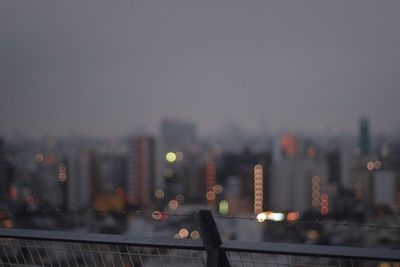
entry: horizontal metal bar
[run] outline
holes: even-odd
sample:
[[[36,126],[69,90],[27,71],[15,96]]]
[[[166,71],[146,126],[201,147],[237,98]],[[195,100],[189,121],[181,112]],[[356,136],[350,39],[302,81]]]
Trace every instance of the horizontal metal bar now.
[[[197,250],[204,250],[202,242],[200,240],[167,238],[159,237],[152,238],[135,236],[135,237],[123,235],[99,234],[62,231],[51,231],[20,229],[8,229],[0,228],[0,238],[30,239],[41,240],[65,242],[92,243],[130,246],[151,247],[176,249]]]
[[[228,241],[223,242],[221,249],[228,251],[259,253],[284,254],[289,255],[323,257],[346,258],[370,260],[379,260],[395,262],[400,262],[400,250],[390,249],[360,248],[353,247],[333,246],[310,245],[302,244],[289,244],[283,243],[261,242],[237,241]]]
[[[361,248],[337,246],[329,246],[279,243],[265,242],[234,241],[228,240],[223,242],[220,248],[225,251],[256,253],[265,253],[304,256],[323,257],[344,258],[385,261],[400,262],[400,250],[392,249]],[[0,228],[0,238],[30,239],[66,242],[91,243],[116,245],[167,248],[176,249],[199,250],[204,250],[203,243],[199,240],[166,238],[160,237],[148,238],[148,237],[101,234],[60,231],[51,231],[20,229],[10,229]]]

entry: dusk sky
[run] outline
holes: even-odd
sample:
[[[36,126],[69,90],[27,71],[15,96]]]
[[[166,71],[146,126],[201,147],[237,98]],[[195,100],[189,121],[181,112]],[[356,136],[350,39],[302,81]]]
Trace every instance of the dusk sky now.
[[[373,133],[389,133],[400,128],[400,0],[291,1],[281,0],[198,0],[60,1],[48,0],[28,1],[2,0],[0,5],[0,135],[9,136],[17,130],[28,136],[82,134],[101,137],[126,135],[141,127],[157,134],[160,120],[165,117],[178,117],[196,122],[201,134],[219,132],[222,126],[235,122],[250,133],[289,131],[298,131],[310,133],[356,133],[360,116],[369,116]]]

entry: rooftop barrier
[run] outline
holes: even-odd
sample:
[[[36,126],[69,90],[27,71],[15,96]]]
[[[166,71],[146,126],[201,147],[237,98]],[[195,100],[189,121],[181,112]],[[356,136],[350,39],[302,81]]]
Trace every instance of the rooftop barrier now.
[[[400,251],[392,249],[380,249],[294,244],[289,244],[265,242],[222,241],[220,237],[211,212],[203,210],[194,215],[200,231],[201,240],[131,237],[116,235],[34,230],[18,229],[0,229],[0,267],[7,267],[28,266],[75,267],[82,266],[89,267],[106,266],[120,267],[154,266],[249,266],[272,266],[276,267],[297,266],[337,266],[344,267],[349,266],[356,267],[361,266],[400,267]]]

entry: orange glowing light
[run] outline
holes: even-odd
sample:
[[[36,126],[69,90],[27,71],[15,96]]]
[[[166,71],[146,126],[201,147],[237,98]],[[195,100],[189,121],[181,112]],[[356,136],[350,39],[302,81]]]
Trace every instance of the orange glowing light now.
[[[212,191],[208,191],[206,194],[206,198],[208,201],[212,201],[215,200],[216,196],[216,194]]]
[[[12,221],[13,220],[7,219],[3,221],[3,226],[6,228],[12,228],[14,225]]]
[[[299,216],[299,213],[297,212],[291,212],[289,213],[288,213],[286,217],[288,221],[294,221],[298,220]]]

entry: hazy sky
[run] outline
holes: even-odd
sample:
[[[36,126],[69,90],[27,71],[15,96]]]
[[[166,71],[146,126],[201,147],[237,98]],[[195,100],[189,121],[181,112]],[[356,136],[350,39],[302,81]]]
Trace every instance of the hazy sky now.
[[[18,130],[28,135],[81,133],[96,136],[121,135],[131,133],[136,127],[144,127],[156,133],[161,118],[177,116],[197,122],[201,133],[214,133],[229,122],[234,121],[250,132],[292,130],[314,133],[338,132],[345,131],[356,132],[359,116],[370,117],[373,132],[389,132],[400,127],[400,0],[291,1],[281,0],[154,0],[104,1],[96,0],[74,1],[29,1],[1,0],[0,8],[0,135],[8,135]]]

